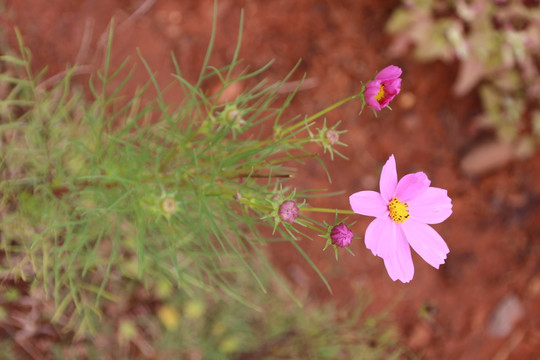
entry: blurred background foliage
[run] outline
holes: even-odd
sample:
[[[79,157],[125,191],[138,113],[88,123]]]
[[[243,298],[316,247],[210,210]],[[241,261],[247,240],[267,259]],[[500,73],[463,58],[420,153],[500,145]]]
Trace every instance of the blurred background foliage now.
[[[396,54],[402,55],[411,51],[415,58],[422,61],[458,62],[460,68],[452,91],[459,96],[478,96],[481,102],[482,112],[476,119],[477,125],[494,130],[500,139],[516,144],[528,155],[532,152],[540,140],[540,9],[537,1],[513,0],[403,0],[401,6],[395,9],[386,25],[386,31],[393,36],[392,51]]]

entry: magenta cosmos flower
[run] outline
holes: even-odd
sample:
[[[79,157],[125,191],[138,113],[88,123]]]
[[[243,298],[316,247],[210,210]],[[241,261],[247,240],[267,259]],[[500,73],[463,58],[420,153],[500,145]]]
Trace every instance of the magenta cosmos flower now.
[[[366,230],[365,239],[366,247],[371,250],[374,255],[381,257],[392,280],[399,280],[405,283],[413,279],[414,271],[410,248],[411,247],[428,263],[436,268],[443,264],[449,251],[448,246],[442,238],[429,224],[441,223],[452,214],[452,204],[446,190],[430,186],[430,181],[425,173],[421,172],[405,175],[398,183],[395,159],[392,154],[389,159],[383,167],[380,179],[380,193],[373,191],[361,191],[350,196],[350,204],[355,213],[375,217]]]
[[[364,93],[365,99],[368,105],[373,109],[378,111],[387,106],[392,99],[400,92],[401,80],[400,76],[403,72],[398,66],[390,65],[379,72],[372,81],[368,82]]]

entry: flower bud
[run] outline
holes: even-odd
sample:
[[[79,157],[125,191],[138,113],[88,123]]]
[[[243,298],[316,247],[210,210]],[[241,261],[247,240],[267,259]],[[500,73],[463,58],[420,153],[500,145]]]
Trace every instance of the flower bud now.
[[[232,108],[226,112],[226,117],[227,121],[231,122],[237,119],[237,118],[240,119],[241,117],[239,112],[236,108]]]
[[[290,200],[286,200],[280,205],[279,210],[279,215],[282,221],[287,222],[292,224],[298,216],[299,210],[295,202]]]
[[[233,106],[229,106],[224,110],[225,114],[225,118],[228,123],[232,123],[232,127],[236,130],[241,130],[242,128],[246,123],[247,122],[243,119],[242,114],[236,107],[237,106],[231,105]]]
[[[164,197],[161,201],[160,206],[165,216],[169,216],[176,212],[177,210],[177,204],[175,199],[171,197]]]
[[[326,132],[325,137],[328,142],[331,146],[338,144],[339,140],[339,132],[333,129],[328,129]]]
[[[341,223],[342,224],[335,225],[331,230],[330,237],[333,244],[339,247],[345,247],[349,245],[354,235],[352,232],[345,224]]]

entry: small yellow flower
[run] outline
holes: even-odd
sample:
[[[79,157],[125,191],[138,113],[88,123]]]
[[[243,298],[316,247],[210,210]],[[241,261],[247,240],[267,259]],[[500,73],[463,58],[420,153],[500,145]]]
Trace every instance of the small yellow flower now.
[[[220,352],[226,354],[235,352],[239,350],[240,348],[241,342],[239,338],[234,336],[229,336],[231,337],[227,337],[219,344],[218,348]]]
[[[205,311],[205,307],[203,302],[199,301],[189,301],[185,304],[184,308],[184,312],[186,317],[192,319],[197,319],[201,317],[204,313]]]
[[[161,322],[168,331],[172,331],[178,328],[180,321],[180,315],[178,311],[173,307],[169,305],[163,305],[158,309],[157,314],[158,317]]]

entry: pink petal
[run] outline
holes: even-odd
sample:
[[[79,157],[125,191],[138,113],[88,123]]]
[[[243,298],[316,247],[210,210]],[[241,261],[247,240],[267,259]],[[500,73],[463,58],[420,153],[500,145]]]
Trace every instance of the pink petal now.
[[[365,239],[365,246],[372,251],[373,255],[383,257],[381,258],[391,257],[395,250],[395,246],[394,246],[396,235],[396,223],[388,217],[379,217],[372,221],[366,230]]]
[[[366,102],[373,110],[380,111],[382,108],[380,103],[372,97],[373,98],[366,98]]]
[[[387,206],[387,202],[384,201],[379,193],[374,191],[362,191],[352,194],[349,198],[351,207],[354,212],[362,215],[378,217],[386,215],[388,212]]]
[[[448,246],[439,234],[432,228],[430,226],[413,219],[408,219],[401,227],[409,244],[427,263],[438,269],[440,264],[444,263],[449,250]]]
[[[396,193],[397,175],[396,164],[395,159],[393,155],[391,155],[385,164],[382,169],[380,180],[380,189],[381,195],[383,199],[387,204],[394,197]]]
[[[400,92],[401,83],[401,79],[397,79],[386,82],[385,83],[385,87],[384,89],[387,94],[393,98],[396,95]]]
[[[446,190],[438,188],[429,187],[424,193],[409,202],[408,202],[411,218],[427,224],[435,224],[440,223],[447,219],[452,213],[452,205],[451,200],[448,196]]]
[[[401,228],[401,226],[396,225],[396,231],[394,239],[393,250],[387,257],[383,257],[385,266],[389,275],[393,281],[399,280],[404,283],[407,283],[411,281],[414,275],[414,266],[412,260],[410,248]]]
[[[427,189],[431,183],[426,174],[422,172],[417,172],[417,173],[405,175],[398,183],[396,189],[396,195],[399,200],[403,202],[408,202],[424,193]]]
[[[386,107],[395,96],[393,95],[391,95],[385,94],[385,97],[379,103],[381,108],[382,108]]]
[[[379,72],[375,77],[376,81],[377,80],[385,81],[386,80],[399,78],[402,73],[402,71],[399,67],[392,65],[390,65]]]
[[[377,111],[381,110],[381,107],[379,103],[375,98],[375,96],[379,93],[380,89],[381,82],[377,80],[374,80],[367,83],[366,88],[364,92],[364,97],[366,101],[367,104],[372,108]]]
[[[366,96],[366,103],[374,110],[379,111],[382,109],[381,105],[378,101],[373,98],[375,97],[367,98]]]
[[[379,80],[371,80],[373,81],[369,81],[366,85],[364,93],[365,96],[369,95],[374,97],[379,91],[381,86],[381,81]]]

